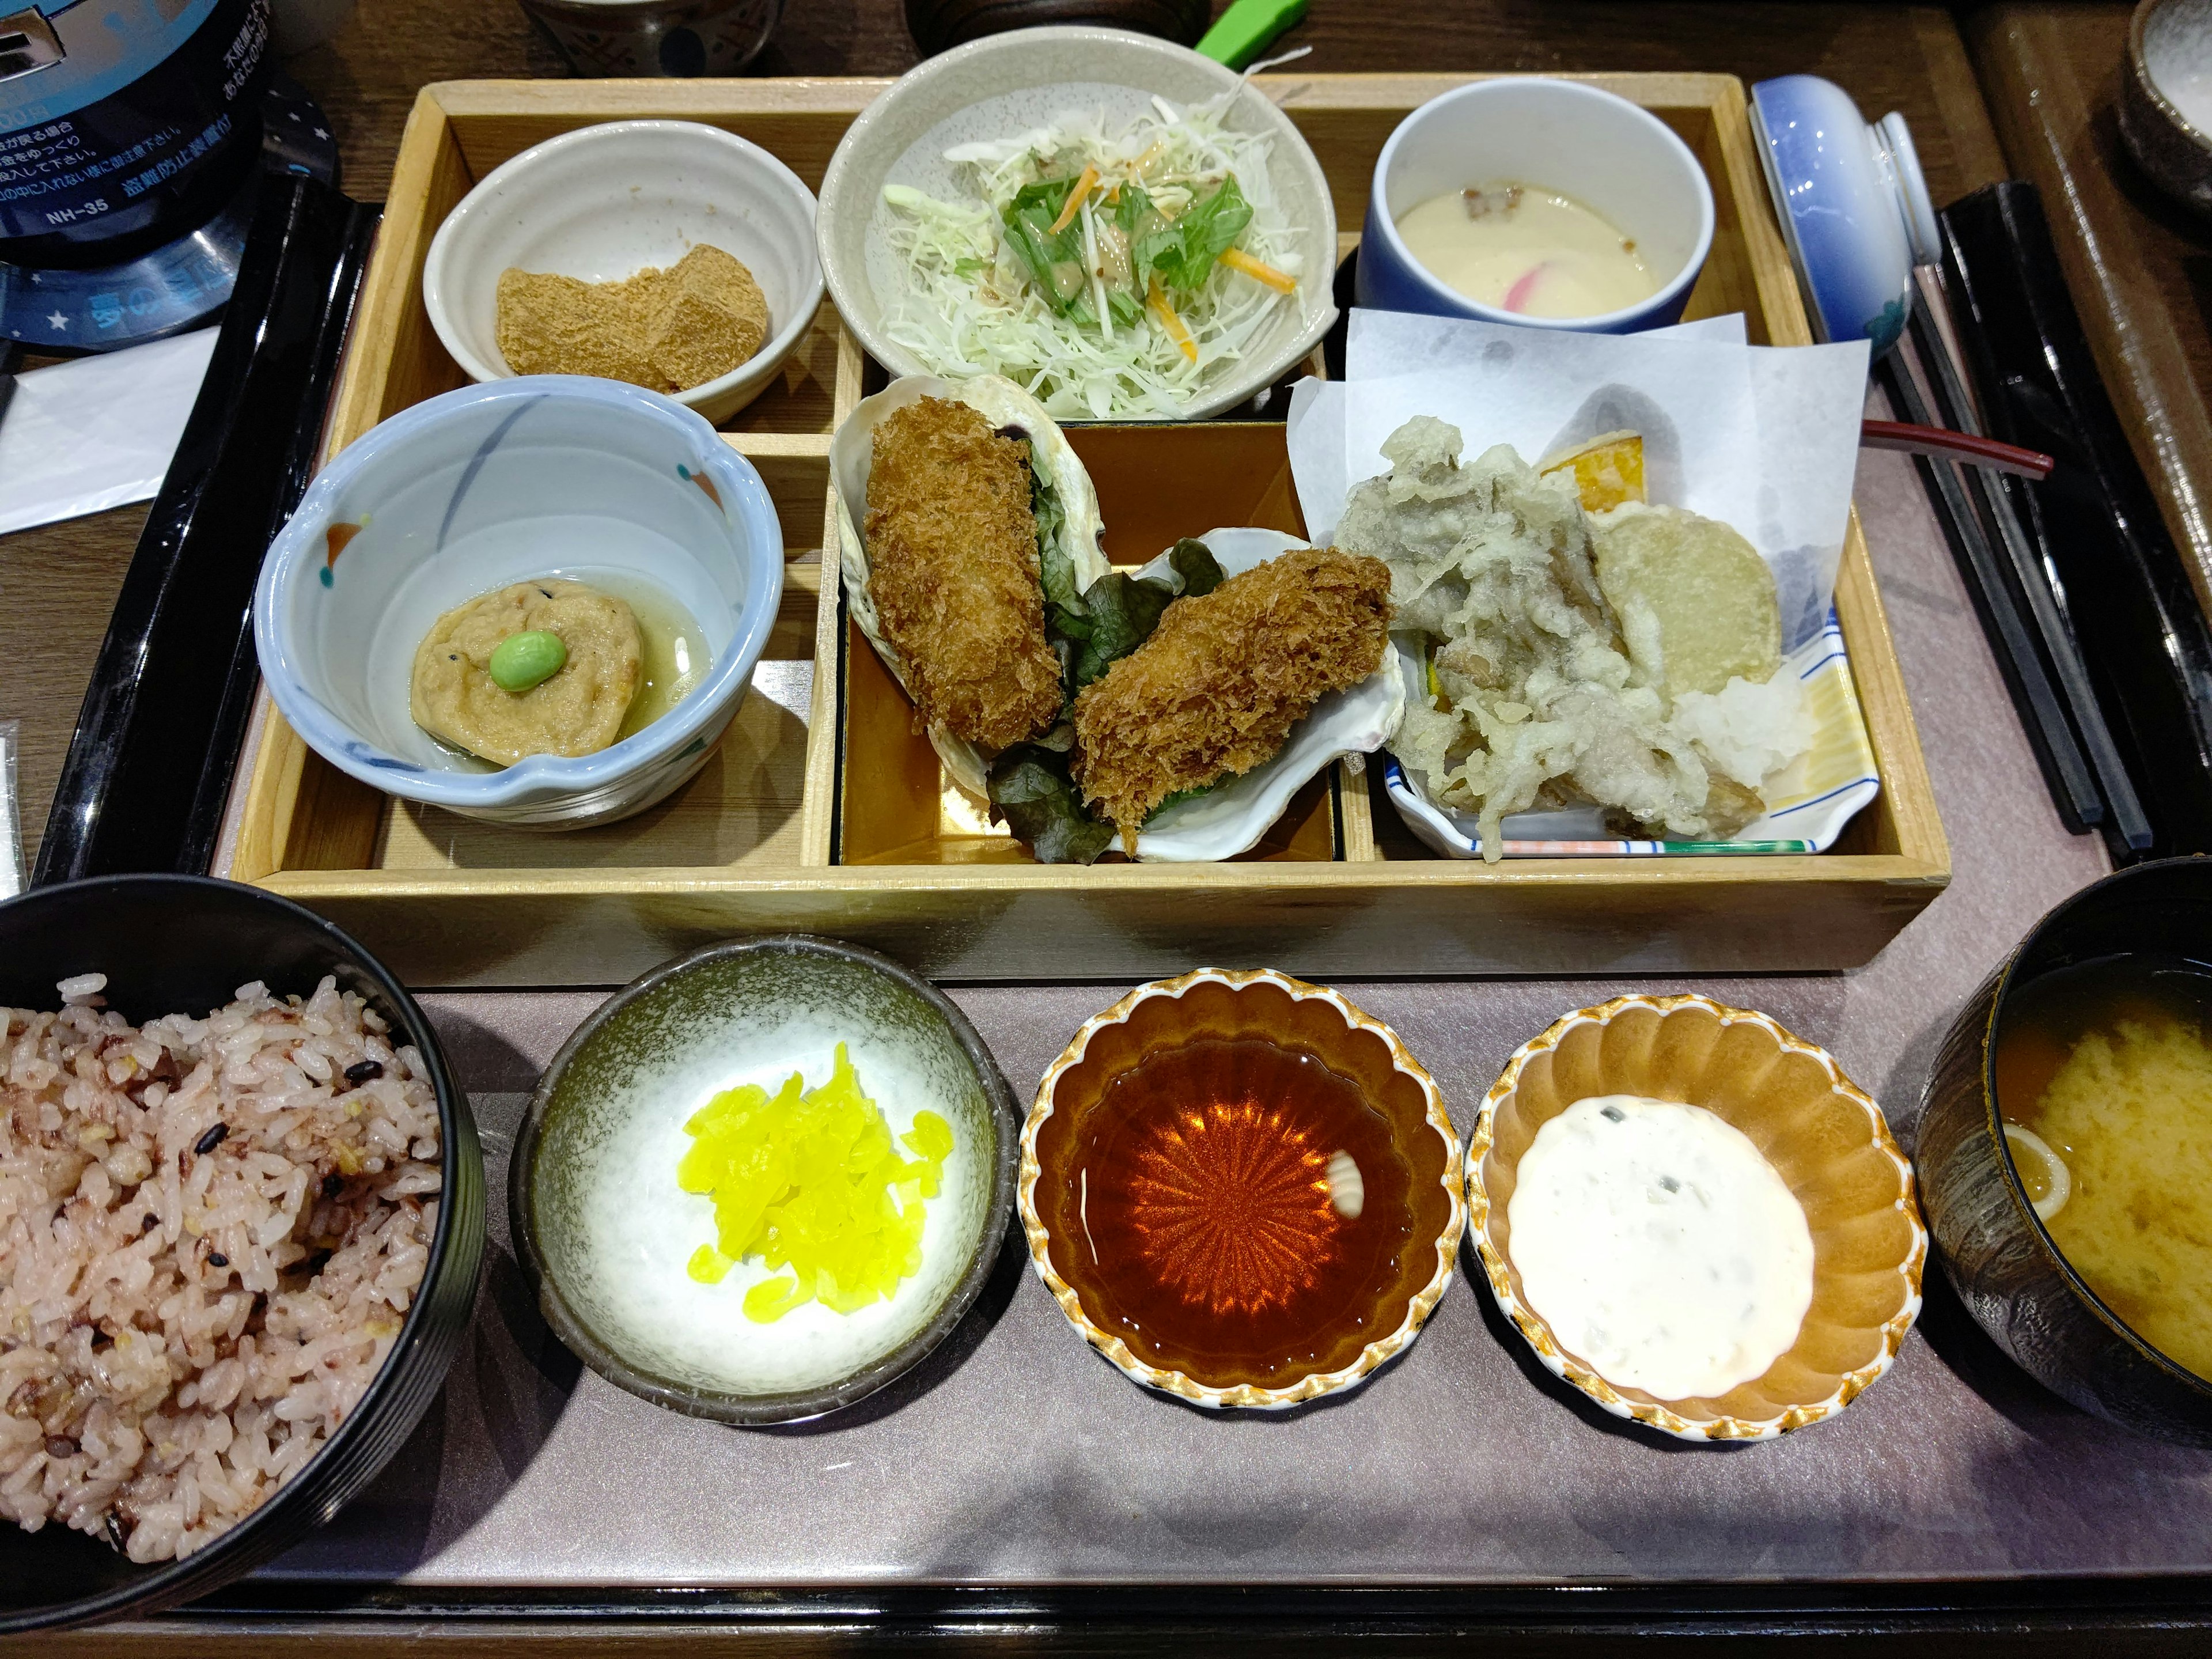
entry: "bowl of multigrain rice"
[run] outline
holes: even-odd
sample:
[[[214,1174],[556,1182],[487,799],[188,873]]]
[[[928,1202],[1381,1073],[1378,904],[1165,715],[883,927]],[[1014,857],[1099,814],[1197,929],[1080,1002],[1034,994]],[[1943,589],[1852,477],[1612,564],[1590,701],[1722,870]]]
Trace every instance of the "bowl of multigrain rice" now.
[[[423,1012],[392,975],[345,933],[297,905],[253,888],[193,876],[104,877],[34,890],[0,907],[0,1636],[142,1613],[204,1595],[284,1549],[356,1496],[406,1440],[440,1388],[471,1316],[484,1244],[484,1179],[475,1127]]]

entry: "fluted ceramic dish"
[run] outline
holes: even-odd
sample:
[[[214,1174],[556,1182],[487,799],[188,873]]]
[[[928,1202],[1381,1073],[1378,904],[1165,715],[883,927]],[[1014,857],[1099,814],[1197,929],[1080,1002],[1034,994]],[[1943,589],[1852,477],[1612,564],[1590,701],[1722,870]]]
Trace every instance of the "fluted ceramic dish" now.
[[[1889,1368],[1917,1315],[1928,1246],[1909,1164],[1892,1138],[1881,1109],[1824,1051],[1796,1037],[1767,1016],[1693,996],[1630,996],[1568,1014],[1516,1052],[1484,1100],[1468,1145],[1468,1200],[1472,1231],[1492,1294],[1544,1365],[1613,1413],[1686,1440],[1765,1440],[1835,1415]],[[1717,1397],[1668,1401],[1612,1384],[1559,1343],[1547,1322],[1526,1302],[1510,1256],[1507,1216],[1518,1163],[1542,1125],[1579,1098],[1622,1092],[1702,1106],[1746,1134],[1775,1168],[1804,1209],[1815,1249],[1813,1297],[1795,1344],[1762,1375]]]
[[[1018,1200],[1034,1265],[1068,1319],[1086,1340],[1136,1382],[1201,1407],[1280,1409],[1354,1386],[1409,1346],[1448,1286],[1465,1220],[1458,1140],[1436,1084],[1394,1032],[1334,992],[1267,969],[1237,971],[1206,969],[1140,987],[1085,1024],[1045,1075],[1023,1132]],[[1054,1191],[1077,1130],[1115,1080],[1164,1051],[1203,1039],[1255,1039],[1317,1060],[1358,1085],[1367,1104],[1386,1118],[1395,1147],[1408,1164],[1410,1233],[1384,1275],[1369,1282],[1366,1328],[1383,1333],[1272,1386],[1151,1362],[1093,1317],[1085,1293],[1098,1304],[1104,1275],[1076,1270],[1079,1257],[1060,1245],[1051,1222],[1066,1206]]]

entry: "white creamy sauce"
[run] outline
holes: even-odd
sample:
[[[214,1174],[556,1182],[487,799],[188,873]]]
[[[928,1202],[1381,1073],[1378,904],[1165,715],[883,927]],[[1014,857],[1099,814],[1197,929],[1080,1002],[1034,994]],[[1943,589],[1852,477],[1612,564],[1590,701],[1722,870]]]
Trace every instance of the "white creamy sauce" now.
[[[1747,1136],[1706,1109],[1626,1095],[1582,1098],[1542,1126],[1521,1158],[1508,1212],[1510,1256],[1528,1303],[1563,1346],[1616,1386],[1639,1388],[1662,1401],[1713,1396],[1760,1376],[1795,1343],[1812,1297],[1814,1252],[1805,1213],[1784,1182]]]
[[[1471,189],[1449,191],[1417,204],[1397,220],[1397,230],[1414,258],[1446,284],[1478,302],[1510,312],[1553,319],[1603,315],[1647,300],[1662,284],[1631,239],[1590,208],[1556,191],[1511,183],[1494,183]]]

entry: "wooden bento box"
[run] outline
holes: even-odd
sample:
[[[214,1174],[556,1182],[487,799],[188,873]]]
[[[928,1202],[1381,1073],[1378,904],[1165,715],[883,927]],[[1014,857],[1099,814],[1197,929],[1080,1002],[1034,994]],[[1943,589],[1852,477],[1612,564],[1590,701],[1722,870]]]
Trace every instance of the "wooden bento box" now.
[[[1301,795],[1261,848],[1230,864],[1037,866],[945,782],[901,694],[843,614],[830,546],[827,449],[836,423],[879,378],[827,303],[777,386],[728,424],[727,441],[760,470],[778,507],[790,558],[781,618],[754,684],[715,758],[676,798],[627,823],[561,835],[505,829],[389,799],[343,775],[307,750],[266,702],[227,873],[301,901],[345,927],[416,986],[610,984],[709,939],[799,929],[875,945],[940,978],[1095,980],[1261,962],[1316,975],[1838,969],[1868,961],[1947,884],[1949,860],[1888,630],[1855,517],[1835,597],[1883,787],[1826,854],[1458,862],[1431,857],[1401,830],[1379,787],[1380,767],[1334,770]],[[408,125],[327,437],[332,453],[395,412],[465,382],[427,321],[419,279],[430,236],[475,180],[528,145],[604,119],[660,116],[714,124],[769,149],[814,186],[848,124],[888,82],[843,80],[442,83],[423,89]],[[1279,424],[1240,420],[1180,427],[1071,427],[1070,435],[1098,484],[1112,558],[1137,563],[1192,527],[1248,522],[1302,531]],[[1719,225],[1689,316],[1745,311],[1753,342],[1801,344],[1810,337],[1784,251],[1766,204],[1738,80],[1717,75],[1626,75],[1589,77],[1655,110],[1692,145],[1714,184]],[[1294,118],[1327,169],[1340,226],[1360,224],[1377,151],[1407,112],[1468,76],[1286,75],[1257,81]]]

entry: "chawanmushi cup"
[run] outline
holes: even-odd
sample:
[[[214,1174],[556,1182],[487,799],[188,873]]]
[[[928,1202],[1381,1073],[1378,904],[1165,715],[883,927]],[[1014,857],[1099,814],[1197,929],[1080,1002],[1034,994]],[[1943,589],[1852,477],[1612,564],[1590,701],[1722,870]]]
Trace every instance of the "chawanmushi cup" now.
[[[1085,1024],[1045,1075],[1024,1131],[1018,1200],[1035,1267],[1079,1334],[1134,1381],[1205,1407],[1282,1408],[1356,1385],[1409,1346],[1449,1285],[1465,1218],[1458,1142],[1436,1084],[1394,1032],[1334,992],[1269,970],[1200,970],[1141,987]],[[1264,1358],[1252,1346],[1261,1330],[1283,1338]]]
[[[1892,1138],[1880,1107],[1823,1050],[1793,1036],[1769,1017],[1695,996],[1630,995],[1568,1014],[1517,1050],[1483,1101],[1468,1146],[1468,1199],[1473,1237],[1493,1296],[1544,1365],[1611,1413],[1684,1439],[1764,1440],[1834,1415],[1890,1367],[1918,1313],[1928,1246],[1910,1164]],[[1626,1093],[1705,1108],[1748,1137],[1804,1208],[1814,1249],[1813,1297],[1795,1343],[1762,1374],[1716,1397],[1662,1401],[1639,1389],[1616,1387],[1560,1345],[1545,1320],[1528,1303],[1510,1254],[1508,1213],[1520,1161],[1542,1126],[1578,1099]]]

